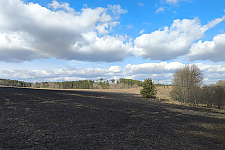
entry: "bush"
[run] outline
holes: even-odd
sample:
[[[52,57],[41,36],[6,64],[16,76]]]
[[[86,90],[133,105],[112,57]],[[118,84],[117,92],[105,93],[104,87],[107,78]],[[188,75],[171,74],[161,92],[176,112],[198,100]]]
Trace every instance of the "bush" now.
[[[151,78],[147,79],[145,79],[143,83],[143,90],[142,88],[140,92],[141,94],[144,98],[152,98],[156,93],[156,89],[153,83]]]
[[[217,84],[215,85],[204,86],[202,89],[201,103],[204,104],[206,104],[207,107],[212,107],[220,109],[223,109],[225,105],[225,90],[224,86],[219,85],[217,81]]]

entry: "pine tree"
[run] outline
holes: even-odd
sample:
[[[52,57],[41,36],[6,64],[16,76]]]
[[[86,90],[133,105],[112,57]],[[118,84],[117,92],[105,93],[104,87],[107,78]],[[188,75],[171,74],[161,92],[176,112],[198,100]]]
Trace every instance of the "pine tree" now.
[[[156,89],[153,83],[151,78],[147,79],[145,79],[143,83],[143,90],[142,88],[140,92],[141,94],[144,98],[152,98],[156,93]]]

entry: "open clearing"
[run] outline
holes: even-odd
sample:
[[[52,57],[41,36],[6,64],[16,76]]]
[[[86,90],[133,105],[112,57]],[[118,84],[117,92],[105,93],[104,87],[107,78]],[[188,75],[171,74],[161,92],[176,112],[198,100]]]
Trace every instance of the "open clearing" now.
[[[80,90],[59,90],[29,89],[6,87],[0,87],[0,115],[1,119],[0,126],[0,149],[184,149],[221,150],[225,149],[225,113],[221,112],[216,113],[207,109],[168,104],[142,98],[134,94],[101,92]]]

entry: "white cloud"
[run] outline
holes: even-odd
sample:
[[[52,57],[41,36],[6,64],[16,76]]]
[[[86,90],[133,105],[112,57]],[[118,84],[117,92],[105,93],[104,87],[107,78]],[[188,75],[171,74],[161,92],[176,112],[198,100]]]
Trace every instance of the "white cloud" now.
[[[177,4],[178,2],[179,1],[189,1],[191,0],[166,0],[166,3],[173,4]]]
[[[19,37],[21,36],[16,33],[12,34],[7,34],[3,33],[2,35],[0,32],[0,60],[4,61],[13,62],[19,62],[22,60],[20,59],[27,60],[31,60],[41,58],[41,57],[37,51],[31,47],[30,47],[29,43],[26,43],[23,38]]]
[[[177,3],[178,0],[166,0],[167,3]]]
[[[55,70],[0,70],[0,78],[23,80],[31,82],[35,82],[52,81],[58,81],[77,80],[91,79],[94,80],[102,77],[105,79],[113,77],[112,74],[115,73],[115,70],[109,70],[97,68],[80,68],[82,69],[74,68],[63,68],[65,69]]]
[[[126,73],[131,74],[157,74],[172,73],[177,69],[178,69],[185,65],[184,64],[177,62],[165,63],[167,62],[163,62],[159,63],[146,63],[137,65],[133,65],[129,64],[125,67]]]
[[[225,66],[223,65],[208,65],[200,63],[195,64],[198,66],[203,73],[204,74],[204,78],[208,80],[205,80],[204,82],[205,84],[209,84],[217,82],[219,80],[224,80],[225,78]]]
[[[112,57],[111,61],[120,61],[124,59],[128,50],[124,48],[128,46],[127,41],[122,41],[127,38],[119,38],[116,36],[105,35],[113,31],[113,27],[117,26],[119,23],[118,19],[120,15],[125,13],[128,11],[121,8],[120,5],[108,5],[107,8],[98,7],[93,9],[86,7],[81,10],[81,12],[77,12],[66,3],[60,3],[54,0],[47,6],[52,8],[52,10],[33,3],[27,3],[27,4],[20,0],[10,0],[8,1],[0,1],[1,8],[0,13],[1,18],[0,23],[0,34],[1,38],[4,42],[0,42],[0,61],[22,62],[26,60],[31,60],[41,58],[57,57],[57,59],[74,60],[99,61],[108,61],[108,60],[98,56],[104,56],[111,55]],[[104,51],[100,46],[96,46],[93,42],[97,44],[102,41],[105,45],[108,42],[116,43],[116,46],[105,47]],[[88,38],[95,41],[89,41],[86,46],[84,36],[86,34],[91,37]],[[86,51],[75,50],[76,44],[82,44],[81,48]],[[117,53],[119,50],[123,54],[117,58]],[[90,33],[94,32],[95,32],[94,39]],[[86,54],[87,48],[90,53]],[[13,55],[20,53],[22,55]],[[95,45],[95,47],[91,47],[91,45]],[[12,37],[17,37],[12,39]]]
[[[143,24],[148,26],[152,24],[150,23],[143,23]]]
[[[225,34],[221,34],[216,36],[213,38],[213,41],[208,41],[202,42],[201,40],[197,43],[193,44],[190,49],[190,53],[188,55],[188,60],[192,61],[197,60],[208,60],[216,62],[221,61],[225,61]]]
[[[144,6],[144,4],[143,3],[139,3],[139,6]]]
[[[108,5],[109,10],[112,12],[115,17],[115,19],[118,19],[122,13],[123,14],[124,14],[128,12],[127,10],[122,9],[120,5],[118,4],[116,5]]]
[[[124,43],[125,40],[126,42],[126,38],[122,36],[113,37],[108,35],[100,38],[95,32],[90,32],[80,35],[82,36],[81,40],[78,40],[71,48],[71,55],[67,55],[65,59],[69,60],[75,58],[78,60],[97,61],[104,61],[108,62],[117,61],[122,61],[129,53],[132,48],[132,44],[128,42]]]
[[[161,13],[159,12],[163,13],[165,9],[166,8],[160,7],[156,10],[156,14]]]
[[[69,12],[74,12],[76,11],[72,8],[71,8],[69,3],[64,3],[60,2],[60,3],[55,0],[53,0],[51,4],[48,4],[48,7],[54,9],[52,10],[63,9]]]
[[[206,73],[210,74],[213,73],[211,74],[216,73],[225,73],[225,66],[223,65],[209,65],[201,63],[196,63],[196,64],[200,69],[200,70],[205,72]]]
[[[127,25],[127,29],[133,28],[133,27],[132,23],[131,25]]]
[[[207,24],[202,27],[202,31],[204,32],[215,26],[221,22],[225,20],[225,15],[223,16],[221,17],[223,18],[216,18],[209,22],[207,23],[209,24]]]
[[[112,66],[109,68],[109,72],[110,71],[114,73],[121,73],[122,72],[122,68],[119,66]]]
[[[163,62],[160,63],[149,63],[139,64],[133,65],[129,64],[123,68],[119,66],[112,66],[108,69],[94,68],[78,68],[74,67],[66,68],[55,70],[51,69],[47,70],[4,70],[0,69],[0,78],[14,79],[27,81],[31,82],[56,81],[80,80],[94,80],[102,78],[105,80],[115,78],[113,79],[126,78],[130,78],[139,80],[143,80],[147,78],[152,78],[156,84],[159,81],[166,84],[170,84],[173,78],[174,71],[186,65],[179,62],[169,62],[171,63]],[[204,74],[205,84],[213,83],[225,78],[225,65],[209,65],[201,63],[197,63],[196,64]]]
[[[178,2],[178,0],[166,0],[167,3],[174,3],[174,4]]]
[[[178,69],[186,65],[179,62],[173,62],[169,63],[165,62],[160,62],[162,63],[147,63],[135,65],[128,64],[125,68],[125,73],[127,78],[131,78],[141,80],[148,78],[152,78],[155,82],[156,83],[159,81],[166,84],[171,84],[173,77],[174,72]],[[209,65],[201,63],[197,63],[196,65],[198,66],[203,73],[206,80],[205,79],[204,84],[209,84],[217,82],[217,81],[225,78],[225,66],[223,65]]]
[[[145,30],[143,29],[138,33],[141,34],[145,32]]]
[[[112,22],[108,23],[110,22],[104,23],[106,22],[102,23],[99,23],[96,28],[98,30],[98,34],[101,35],[101,34],[105,35],[114,30],[113,29],[111,29],[119,24],[119,22],[114,21],[116,22]]]
[[[167,26],[162,29],[160,29],[149,34],[143,34],[135,39],[134,42],[134,47],[133,54],[137,56],[143,56],[143,58],[150,58],[153,60],[169,60],[174,59],[180,56],[184,55],[188,53],[192,43],[196,40],[197,40],[204,36],[205,31],[206,31],[213,27],[225,19],[224,17],[220,18],[217,18],[205,25],[200,25],[200,22],[198,18],[190,19],[186,19],[180,20],[178,19],[173,21],[173,24],[169,27]]]

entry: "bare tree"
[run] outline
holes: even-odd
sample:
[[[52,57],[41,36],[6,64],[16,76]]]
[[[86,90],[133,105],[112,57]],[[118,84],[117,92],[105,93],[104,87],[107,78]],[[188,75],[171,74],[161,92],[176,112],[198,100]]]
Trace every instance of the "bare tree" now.
[[[185,103],[190,102],[195,104],[196,106],[198,103],[198,91],[202,83],[203,77],[203,75],[199,68],[195,65],[185,65],[184,67],[179,69],[175,72],[172,84],[173,84],[173,89],[171,92],[171,97],[174,99]]]
[[[216,84],[216,86],[219,86],[224,88],[225,90],[225,80],[219,80]]]
[[[201,102],[202,104],[206,104],[208,108],[209,107],[212,107],[220,109],[223,109],[225,105],[225,80],[219,80],[216,84],[212,84],[208,86],[204,86],[202,89],[202,93]]]

